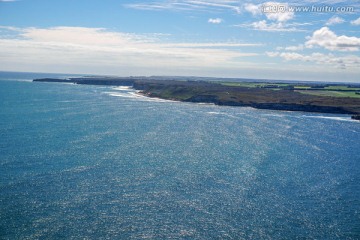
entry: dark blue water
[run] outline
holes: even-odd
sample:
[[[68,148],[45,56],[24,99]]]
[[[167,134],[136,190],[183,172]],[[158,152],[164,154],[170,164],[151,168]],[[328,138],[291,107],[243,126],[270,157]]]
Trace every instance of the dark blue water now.
[[[130,89],[67,84],[35,83],[27,81],[2,80],[0,87],[0,239],[262,239],[360,239],[360,123],[350,120],[349,116],[272,111],[233,107],[223,107],[154,100],[138,96]],[[37,76],[27,75],[24,79]]]

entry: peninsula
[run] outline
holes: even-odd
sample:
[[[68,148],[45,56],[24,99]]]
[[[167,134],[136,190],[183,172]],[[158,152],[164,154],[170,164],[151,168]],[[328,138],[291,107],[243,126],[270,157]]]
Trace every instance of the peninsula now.
[[[242,80],[233,81],[230,79],[197,78],[163,77],[129,77],[125,78],[115,77],[79,77],[81,78],[58,79],[51,78],[37,79],[32,80],[35,82],[58,82],[78,84],[104,85],[117,86],[130,86],[145,96],[186,102],[207,103],[228,106],[244,106],[262,109],[326,113],[349,114],[353,115],[352,119],[359,119],[360,113],[360,85],[356,84],[340,84],[318,83],[274,81],[248,80],[240,81]]]

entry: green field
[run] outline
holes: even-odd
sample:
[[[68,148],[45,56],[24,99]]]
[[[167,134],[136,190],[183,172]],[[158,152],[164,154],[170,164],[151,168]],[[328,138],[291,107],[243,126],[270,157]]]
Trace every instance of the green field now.
[[[296,91],[303,94],[319,96],[323,96],[338,97],[345,97],[356,98],[360,98],[360,94],[356,94],[355,91],[351,92],[332,91],[323,90],[318,90],[314,91]]]
[[[279,83],[269,83],[251,82],[216,82],[218,83],[225,86],[241,87],[256,88],[266,87],[276,85],[280,87],[285,87],[290,85],[291,84]],[[275,87],[274,89],[276,89]]]
[[[360,92],[360,88],[354,88],[347,85],[341,85],[319,86],[312,84],[301,84],[279,83],[272,83],[250,82],[216,82],[224,86],[235,87],[258,88],[267,88],[273,90],[281,90],[287,87],[293,87],[295,91],[303,94],[319,96],[340,97],[360,98],[360,95],[355,92]]]
[[[360,91],[360,88],[348,88],[350,87],[343,85],[345,86],[329,86],[324,88],[327,90],[347,90]]]
[[[294,88],[297,89],[310,89],[311,87],[312,86],[299,85],[295,85]]]

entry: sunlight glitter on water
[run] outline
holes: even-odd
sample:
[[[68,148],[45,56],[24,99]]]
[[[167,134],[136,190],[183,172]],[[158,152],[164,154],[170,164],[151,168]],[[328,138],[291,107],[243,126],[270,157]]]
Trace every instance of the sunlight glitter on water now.
[[[359,175],[359,140],[360,125],[354,122],[333,120],[344,116],[278,112],[247,108],[225,107],[166,101],[156,102],[145,97],[134,97],[132,91],[92,86],[78,86],[58,84],[51,85],[4,81],[0,89],[1,107],[0,140],[1,168],[0,225],[6,239],[16,239],[63,238],[67,239],[90,238],[158,239],[165,238],[212,239],[294,239],[298,238],[323,239],[356,239],[359,234]],[[124,94],[115,97],[108,94]]]

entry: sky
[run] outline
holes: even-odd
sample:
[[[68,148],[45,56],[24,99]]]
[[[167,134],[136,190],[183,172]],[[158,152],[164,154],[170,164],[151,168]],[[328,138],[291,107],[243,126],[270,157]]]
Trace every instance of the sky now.
[[[14,71],[132,76],[194,76],[292,80],[360,82],[360,1],[337,0],[253,1],[221,0],[78,0],[0,0],[0,71]]]

